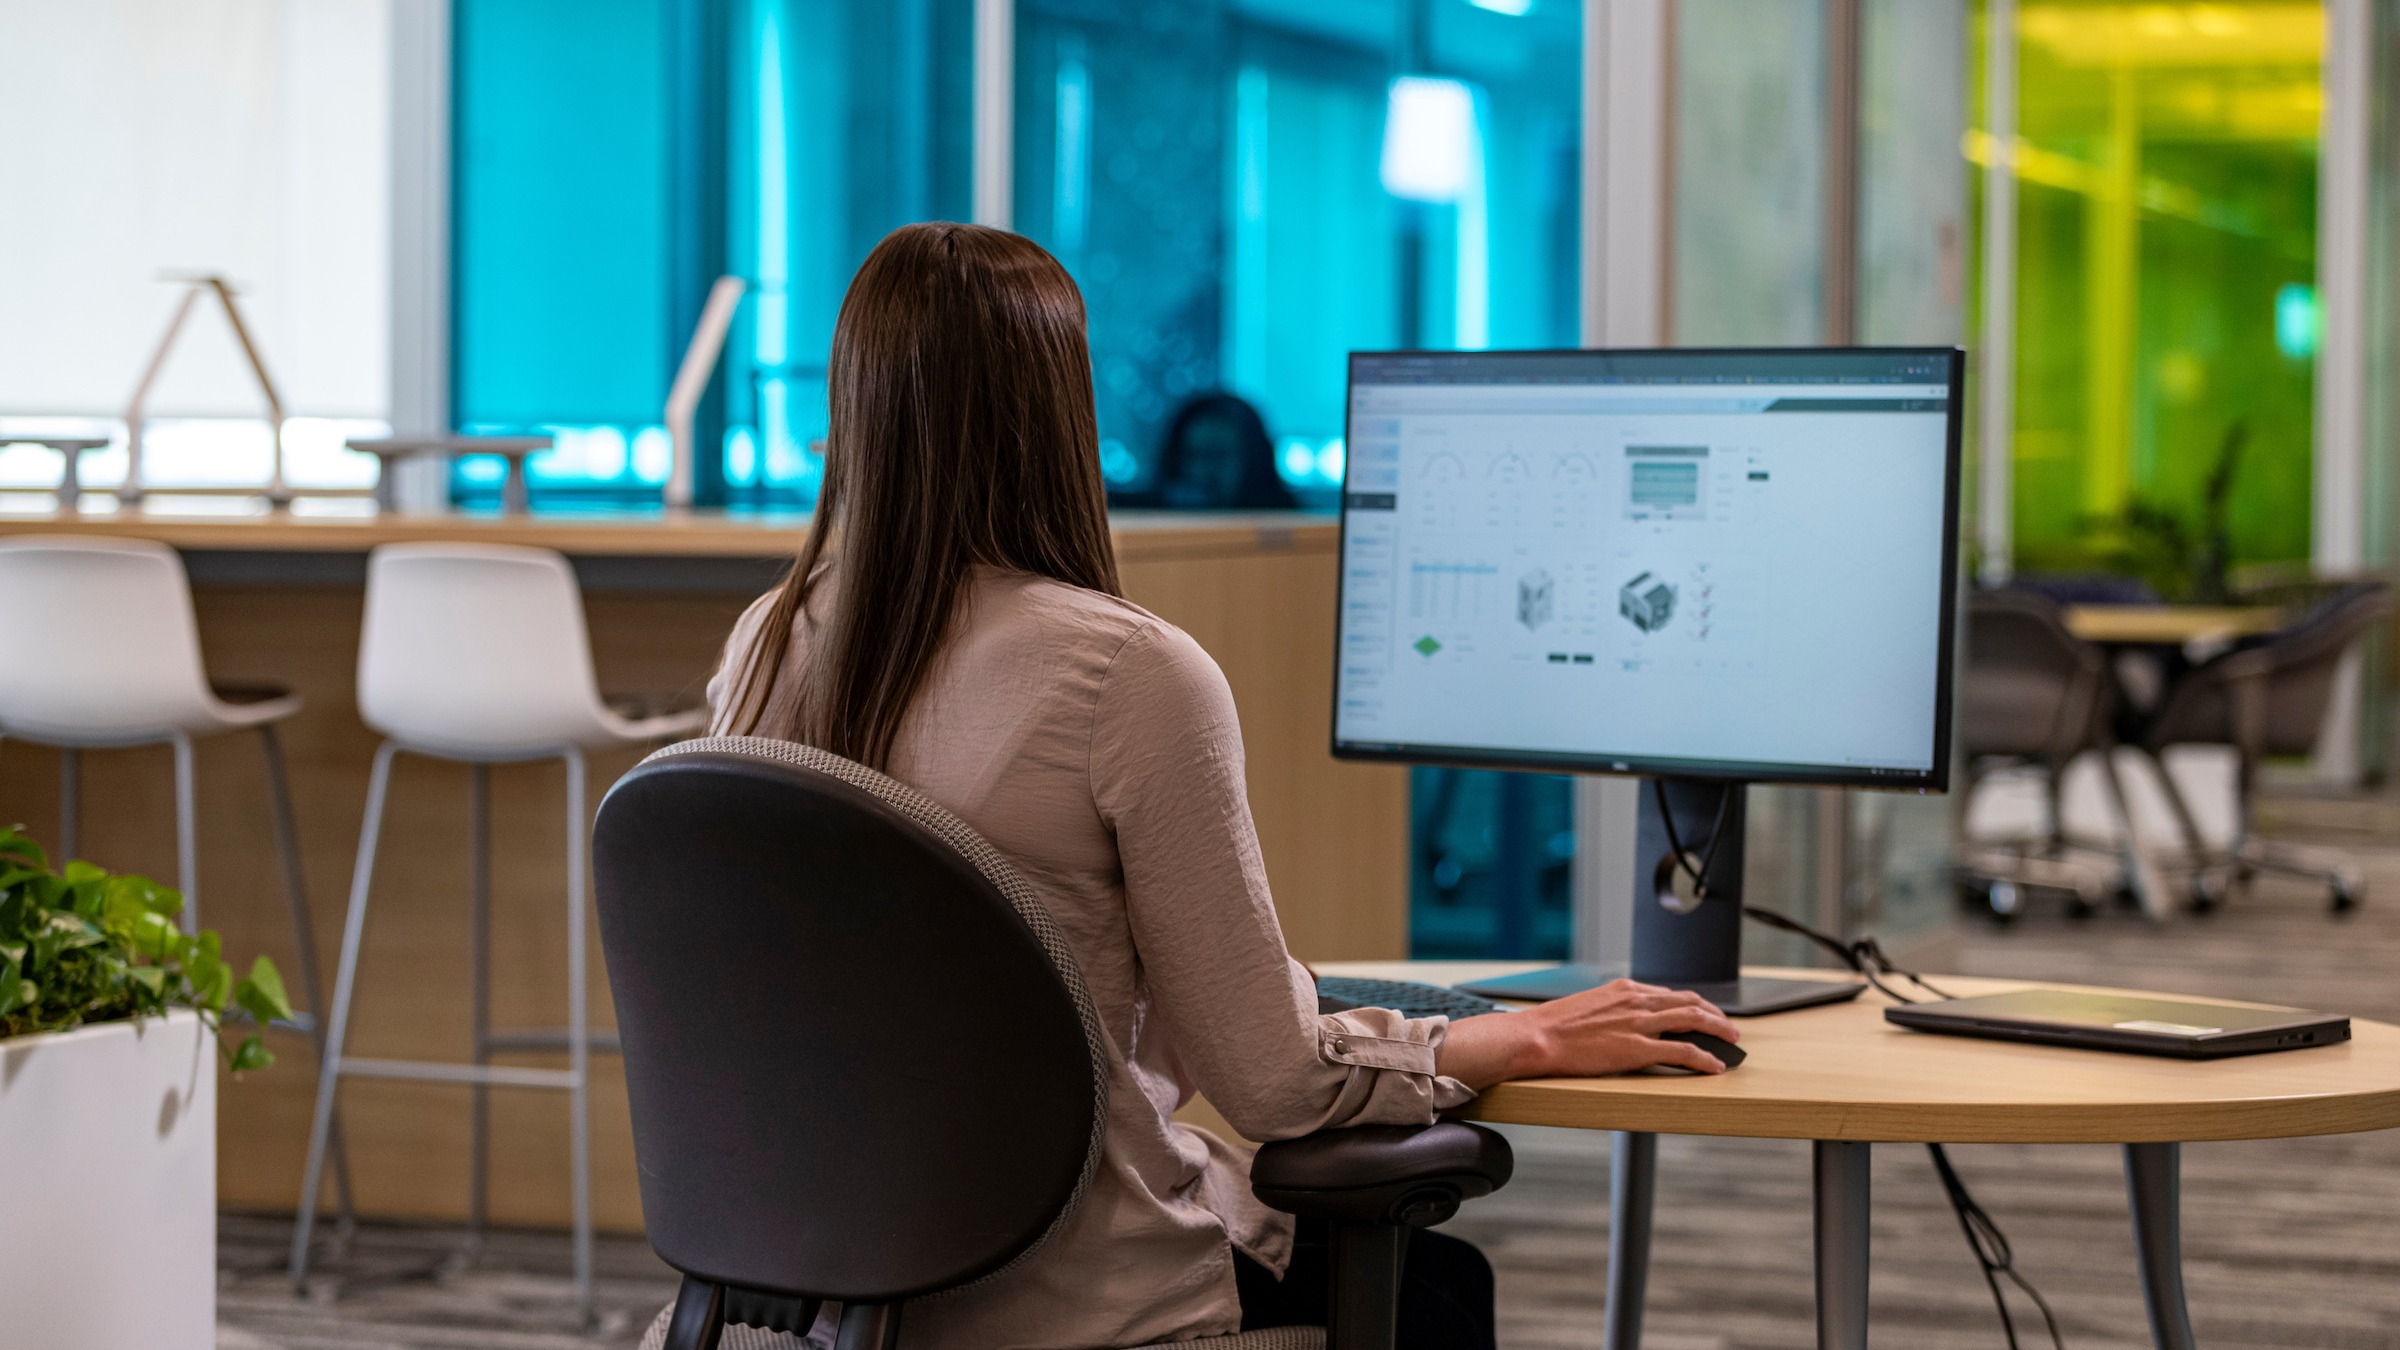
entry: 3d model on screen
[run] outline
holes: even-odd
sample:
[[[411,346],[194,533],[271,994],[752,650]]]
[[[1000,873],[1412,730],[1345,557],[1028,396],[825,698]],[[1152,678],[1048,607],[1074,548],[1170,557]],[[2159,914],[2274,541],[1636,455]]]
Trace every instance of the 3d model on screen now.
[[[1656,632],[1663,628],[1673,615],[1677,592],[1674,586],[1658,578],[1652,572],[1644,571],[1621,587],[1619,595],[1620,613],[1643,632]]]
[[[1524,575],[1518,583],[1517,598],[1517,619],[1529,630],[1538,630],[1553,617],[1555,610],[1555,582],[1547,571],[1538,569]]]

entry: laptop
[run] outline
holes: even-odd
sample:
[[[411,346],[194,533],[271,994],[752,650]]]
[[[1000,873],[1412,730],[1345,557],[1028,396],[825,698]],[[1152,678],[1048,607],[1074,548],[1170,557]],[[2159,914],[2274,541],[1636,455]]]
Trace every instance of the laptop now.
[[[2194,1059],[2203,1059],[2336,1044],[2351,1039],[2349,1017],[2282,1008],[2047,989],[2031,990],[1886,1008],[1886,1021],[1930,1032]]]

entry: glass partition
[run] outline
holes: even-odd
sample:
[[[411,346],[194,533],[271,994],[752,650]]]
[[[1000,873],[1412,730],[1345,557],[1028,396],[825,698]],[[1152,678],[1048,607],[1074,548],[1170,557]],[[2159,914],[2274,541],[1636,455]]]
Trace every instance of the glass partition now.
[[[453,421],[467,434],[551,434],[557,446],[528,463],[529,482],[537,502],[655,500],[669,468],[662,410],[676,352],[669,332],[667,0],[456,0],[453,13]],[[452,492],[462,503],[496,505],[505,466],[494,457],[468,457],[457,465]]]
[[[1833,6],[1818,0],[1763,7],[1744,0],[1678,0],[1674,10],[1670,337],[1678,345],[1813,345],[1827,341],[1827,192],[1855,191],[1854,341],[1865,345],[1959,342],[1963,330],[1967,166],[1960,155],[1966,112],[1967,13],[1964,0],[1862,0],[1858,21],[1856,183],[1829,180]],[[1954,801],[1940,797],[1761,786],[1748,794],[1748,900],[1815,924],[1874,934],[1901,951],[1945,927],[1950,913],[1949,861]],[[1744,938],[1748,960],[1811,965],[1817,958],[1807,945],[1751,924]]]
[[[2080,4],[2040,0],[2019,8],[2017,327],[2013,529],[2017,572],[2112,572],[2139,578],[2167,598],[2221,598],[2228,588],[2307,559],[2311,533],[2317,180],[2324,11],[2317,2]],[[1991,138],[1978,127],[1967,146],[1978,165],[1991,161]]]

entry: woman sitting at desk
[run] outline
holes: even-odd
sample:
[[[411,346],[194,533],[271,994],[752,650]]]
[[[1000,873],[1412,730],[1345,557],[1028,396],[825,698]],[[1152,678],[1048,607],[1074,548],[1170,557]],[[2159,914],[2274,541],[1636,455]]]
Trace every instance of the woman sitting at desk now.
[[[1323,1321],[1328,1267],[1324,1236],[1253,1199],[1244,1152],[1169,1117],[1199,1091],[1245,1136],[1266,1141],[1363,1123],[1420,1124],[1509,1077],[1610,1074],[1663,1064],[1713,1073],[1717,1059],[1658,1034],[1687,1029],[1739,1038],[1721,1014],[1692,995],[1621,982],[1526,1012],[1449,1024],[1370,1008],[1321,1016],[1309,972],[1284,948],[1246,801],[1241,737],[1229,689],[1213,661],[1185,634],[1121,597],[1106,516],[1082,298],[1061,265],[1022,236],[960,224],[919,224],[893,232],[863,264],[842,306],[831,350],[829,450],[817,521],[787,582],[752,606],[736,627],[711,692],[718,732],[794,739],[878,768],[928,794],[980,832],[1030,880],[1067,936],[1108,1036],[1114,1077],[1101,1167],[1078,1211],[1032,1256],[969,1291],[912,1305],[903,1338],[909,1348],[1118,1347]],[[1429,1232],[1410,1244],[1401,1319],[1403,1348],[1492,1347],[1492,1274],[1471,1245]]]

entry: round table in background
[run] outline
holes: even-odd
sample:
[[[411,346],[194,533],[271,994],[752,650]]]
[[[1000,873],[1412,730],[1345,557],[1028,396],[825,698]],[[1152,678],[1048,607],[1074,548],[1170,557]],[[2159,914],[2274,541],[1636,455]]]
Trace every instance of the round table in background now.
[[[2281,626],[2286,612],[2277,606],[2247,605],[2216,606],[2176,604],[2134,605],[2077,604],[2065,607],[2063,618],[2068,631],[2085,641],[2114,646],[2184,645],[2195,642],[2224,641],[2272,632]]]
[[[1814,1140],[1817,1315],[1820,1350],[1863,1350],[1866,1345],[1871,1148],[1874,1143],[2104,1143],[2124,1145],[2134,1230],[2153,1338],[2160,1350],[2189,1350],[2194,1345],[2184,1298],[2179,1237],[2179,1145],[2184,1142],[2300,1137],[2400,1127],[2400,1027],[2353,1018],[2353,1040],[2334,1046],[2201,1062],[1931,1034],[1896,1027],[1882,1019],[1888,1000],[1871,990],[1852,1002],[1741,1020],[1745,1065],[1724,1075],[1702,1076],[1670,1071],[1610,1078],[1529,1080],[1496,1085],[1458,1114],[1474,1120],[1612,1131],[1611,1244],[1605,1344],[1612,1350],[1633,1350],[1639,1341],[1658,1133]],[[1540,968],[1539,962],[1319,962],[1322,974],[1454,984]],[[1960,976],[1927,976],[1946,992],[1969,996],[2028,988],[2091,989],[2087,986]],[[1760,969],[1744,973],[1790,978],[1847,978],[1823,971]]]

